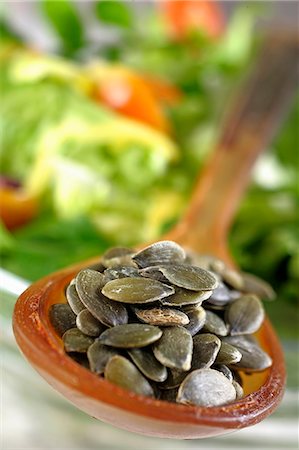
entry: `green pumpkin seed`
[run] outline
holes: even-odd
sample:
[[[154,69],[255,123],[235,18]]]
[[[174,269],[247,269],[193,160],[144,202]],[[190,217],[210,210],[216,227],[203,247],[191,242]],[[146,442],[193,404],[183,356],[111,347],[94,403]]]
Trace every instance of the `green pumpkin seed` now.
[[[226,342],[222,342],[221,345],[220,349],[217,355],[215,362],[217,364],[225,364],[225,365],[229,364],[233,364],[237,363],[241,360],[242,356],[241,352],[235,347],[230,344]]]
[[[150,266],[139,270],[140,275],[144,277],[153,279],[167,284],[168,282],[167,278],[163,275],[159,268],[161,266]]]
[[[121,325],[108,329],[101,334],[99,338],[99,341],[104,344],[107,345],[120,348],[137,348],[146,346],[158,340],[162,336],[162,332],[159,328],[150,325],[142,324],[130,323],[132,324]]]
[[[179,326],[164,328],[162,338],[153,346],[154,355],[164,366],[180,370],[188,371],[191,366],[192,352],[193,344],[191,335],[184,327]]]
[[[218,273],[216,274],[221,274],[225,269],[225,263],[221,260],[210,255],[198,255],[197,253],[193,252],[188,252],[189,259],[191,264],[202,268],[206,270],[212,271]]]
[[[233,337],[233,335],[249,334],[256,332],[260,327],[264,319],[264,309],[262,304],[258,297],[252,294],[242,296],[240,299],[235,301],[227,308],[225,316],[226,320],[229,325],[230,329],[230,333]]]
[[[227,327],[223,320],[215,313],[211,311],[207,310],[206,311],[206,318],[205,323],[203,329],[203,331],[209,332],[215,334],[219,336],[226,336],[228,333]]]
[[[189,324],[185,325],[185,328],[190,332],[191,336],[193,336],[197,334],[203,327],[205,323],[206,317],[206,313],[205,309],[200,306],[199,307],[195,306],[193,306],[193,307],[186,311],[187,315],[189,319]]]
[[[232,382],[234,378],[233,375],[233,373],[226,365],[222,364],[216,365],[212,367],[212,368],[221,372]]]
[[[203,301],[208,299],[212,295],[212,291],[201,291],[197,292],[176,287],[174,294],[160,300],[163,305],[170,306],[178,306],[193,305],[195,304],[200,305]]]
[[[134,312],[140,321],[153,325],[160,326],[165,326],[186,325],[189,323],[189,319],[187,315],[181,311],[175,309],[167,308],[155,307],[157,308],[145,309],[141,309],[135,308]]]
[[[105,368],[104,374],[106,379],[111,382],[129,391],[135,392],[136,394],[153,397],[154,393],[153,389],[149,383],[146,379],[138,370],[132,362],[122,356],[116,355],[110,358]]]
[[[188,372],[180,370],[174,369],[168,369],[168,375],[166,379],[163,383],[159,383],[159,388],[162,390],[169,390],[175,388],[177,388],[185,378],[187,376]]]
[[[222,306],[228,304],[232,299],[230,294],[230,290],[227,288],[223,282],[219,282],[218,286],[213,292],[211,296],[208,300],[209,304],[212,304],[218,306]]]
[[[208,407],[213,406],[220,406],[232,402],[236,399],[236,390],[230,381],[219,371],[212,369],[199,369],[190,373],[180,385],[177,396],[177,402],[185,404]]]
[[[98,319],[103,324],[107,326],[113,326],[127,323],[128,319],[128,315],[125,306],[115,303],[104,296],[101,292],[104,282],[104,275],[98,272],[87,269],[79,272],[76,278],[76,288],[81,301],[94,317]]]
[[[68,330],[76,326],[76,316],[68,304],[55,304],[50,307],[49,314],[50,321],[56,332],[60,337]]]
[[[115,356],[118,352],[117,350],[111,347],[106,346],[102,344],[97,340],[91,345],[90,345],[87,351],[87,355],[90,366],[90,370],[95,373],[99,374],[103,374],[106,366],[111,357]]]
[[[74,282],[67,287],[66,292],[66,296],[68,303],[75,314],[79,314],[81,311],[85,309],[85,306],[81,301],[78,295],[75,284],[75,279]]]
[[[227,268],[221,273],[224,282],[230,286],[238,291],[242,291],[244,288],[244,283],[242,275],[238,272],[232,269],[228,268]]]
[[[94,341],[94,339],[89,336],[87,336],[80,331],[80,330],[76,328],[73,328],[68,330],[63,334],[62,339],[64,343],[64,348],[66,352],[86,353],[89,347]]]
[[[194,291],[209,291],[214,289],[217,287],[218,283],[217,279],[214,274],[206,270],[202,269],[198,267],[185,264],[170,264],[168,265],[161,265],[160,270],[165,277],[173,284],[182,288]]]
[[[133,262],[132,257],[134,253],[134,250],[129,248],[121,247],[116,247],[111,249],[110,249],[105,252],[102,257],[102,264],[107,268],[111,268],[121,266],[131,266],[136,267],[136,264]]]
[[[76,319],[76,324],[78,329],[83,333],[89,336],[96,337],[97,337],[106,329],[105,326],[94,317],[92,315],[87,309],[83,309],[78,315]]]
[[[137,367],[145,376],[151,380],[158,382],[162,382],[166,379],[168,375],[166,367],[165,367],[156,359],[151,350],[145,349],[136,348],[128,351],[131,358]]]
[[[91,264],[84,268],[87,269],[94,270],[102,273],[103,271],[104,273],[105,267],[101,262],[96,262],[98,263]]]
[[[276,296],[275,292],[273,289],[267,282],[252,274],[242,272],[241,275],[242,276],[244,285],[243,290],[248,293],[251,293],[256,295],[260,298],[264,300],[274,300]]]
[[[237,363],[232,366],[233,368],[238,369],[245,370],[249,372],[258,371],[264,370],[272,365],[272,360],[268,354],[261,349],[257,343],[248,336],[241,335],[243,336],[228,336],[224,338],[224,342],[226,342],[234,346],[241,352],[242,356],[241,360]]]
[[[174,288],[167,285],[163,284],[158,281],[147,278],[143,278],[125,278],[113,280],[109,282],[103,287],[102,292],[105,296],[114,301],[126,303],[147,303],[159,300],[174,293]]]
[[[138,271],[139,270],[134,267],[126,266],[119,266],[121,267],[110,268],[105,270],[104,273],[106,282],[111,281],[115,279],[117,279],[129,277],[139,277],[140,275]]]
[[[215,335],[208,333],[203,334],[199,334],[193,337],[193,351],[192,362],[191,366],[192,370],[197,369],[207,368],[211,367],[214,363],[221,346],[221,342],[219,338]]]
[[[185,259],[185,253],[183,249],[179,245],[174,242],[170,241],[161,241],[153,244],[149,246],[137,253],[133,256],[133,260],[137,263],[140,268],[144,268],[150,266],[154,266],[160,263],[164,263],[183,262]]]
[[[242,387],[237,381],[233,380],[232,379],[232,384],[236,391],[236,398],[237,400],[242,398],[244,396],[244,392]]]

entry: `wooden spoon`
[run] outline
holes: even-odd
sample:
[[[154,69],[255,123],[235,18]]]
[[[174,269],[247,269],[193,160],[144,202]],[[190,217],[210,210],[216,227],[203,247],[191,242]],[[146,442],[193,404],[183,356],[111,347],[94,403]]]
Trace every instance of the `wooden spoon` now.
[[[172,438],[199,438],[222,434],[258,423],[274,410],[282,398],[285,382],[285,370],[282,351],[277,337],[267,317],[257,335],[261,346],[272,356],[273,364],[271,368],[263,372],[244,377],[245,397],[231,404],[219,407],[195,407],[176,404],[136,395],[121,388],[92,373],[75,362],[65,354],[61,340],[56,334],[50,323],[48,314],[49,308],[54,303],[65,302],[64,288],[78,270],[95,260],[65,269],[40,280],[27,289],[19,298],[14,309],[13,326],[17,343],[29,361],[48,382],[79,408],[93,417],[141,434]],[[266,146],[279,125],[293,93],[297,78],[294,70],[299,42],[292,37],[271,37],[264,46],[254,70],[241,91],[228,116],[216,150],[203,172],[194,193],[191,205],[182,221],[165,237],[201,253],[209,253],[223,258],[228,264],[234,265],[226,247],[227,232],[249,177],[250,170],[257,156]]]

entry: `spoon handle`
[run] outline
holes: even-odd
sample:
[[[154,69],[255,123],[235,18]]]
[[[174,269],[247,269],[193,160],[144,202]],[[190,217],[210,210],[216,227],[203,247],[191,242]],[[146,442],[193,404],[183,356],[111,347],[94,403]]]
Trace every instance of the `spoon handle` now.
[[[252,167],[257,157],[267,146],[278,129],[284,118],[294,95],[298,80],[298,57],[299,41],[297,35],[277,35],[270,34],[265,40],[253,69],[234,100],[224,122],[215,150],[205,166],[195,189],[189,208],[181,221],[174,229],[168,237],[173,239],[182,244],[195,250],[215,254],[231,262],[230,258],[226,248],[226,239],[228,231],[243,193],[249,181]]]

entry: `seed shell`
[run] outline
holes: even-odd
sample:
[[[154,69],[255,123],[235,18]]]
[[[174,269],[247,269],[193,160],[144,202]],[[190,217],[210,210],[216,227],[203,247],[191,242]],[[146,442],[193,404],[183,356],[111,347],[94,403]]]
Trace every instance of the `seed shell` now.
[[[191,336],[193,336],[197,334],[203,327],[205,323],[206,317],[206,312],[204,308],[200,306],[199,307],[195,306],[195,307],[189,309],[186,313],[189,319],[189,324],[185,325],[185,328],[190,332]]]
[[[216,365],[215,364],[212,368],[221,372],[232,382],[234,378],[233,375],[232,371],[226,365],[222,364]]]
[[[161,382],[165,381],[168,375],[166,367],[165,367],[156,359],[151,350],[147,349],[134,348],[128,351],[131,358],[139,370],[149,379],[157,382]]]
[[[196,369],[200,369],[207,368],[211,367],[214,363],[221,346],[221,342],[219,338],[215,335],[209,333],[205,333],[194,336],[193,341],[193,349],[192,364],[191,366],[192,370]]]
[[[92,270],[87,269],[79,272],[76,278],[76,288],[81,301],[94,317],[98,319],[103,324],[107,326],[113,326],[127,323],[128,319],[128,314],[124,305],[115,303],[104,296],[101,292],[101,290],[105,282],[103,274]]]
[[[155,307],[157,308],[145,309],[141,309],[135,308],[134,312],[140,321],[153,325],[162,326],[188,325],[189,321],[188,315],[181,311],[175,309],[167,308]]]
[[[203,329],[204,331],[209,332],[215,334],[219,336],[225,336],[228,334],[228,330],[226,325],[224,321],[215,313],[211,311],[207,310],[206,311],[206,318],[205,323]]]
[[[182,288],[176,287],[174,294],[160,300],[163,305],[170,306],[179,306],[192,305],[196,304],[200,305],[203,301],[208,299],[212,295],[212,291],[199,291],[199,292],[188,290]]]
[[[186,371],[190,370],[191,364],[193,343],[191,334],[183,327],[179,326],[168,327],[163,330],[163,334],[161,338],[153,347],[154,355],[164,366],[175,369]]]
[[[139,277],[140,275],[137,268],[128,266],[120,266],[113,268],[109,268],[104,271],[104,274],[106,282],[111,281],[115,279],[117,279],[129,277]]]
[[[147,278],[143,278],[125,278],[113,280],[109,282],[103,287],[102,292],[105,296],[112,300],[117,302],[143,304],[159,300],[172,294],[175,292],[173,287],[163,284],[158,281]]]
[[[182,288],[194,291],[209,291],[214,289],[217,287],[218,283],[217,279],[214,274],[204,269],[194,266],[186,264],[170,264],[160,266],[160,270],[167,279],[173,284]]]
[[[237,381],[233,380],[232,379],[232,384],[236,391],[236,398],[237,400],[243,397],[244,396],[244,392],[242,387]]]
[[[79,329],[75,328],[74,328],[67,330],[62,337],[62,339],[64,343],[64,348],[66,352],[86,353],[90,345],[94,342],[93,338],[82,333]]]
[[[137,348],[146,346],[151,344],[159,339],[162,335],[162,331],[158,328],[150,325],[144,324],[130,323],[132,324],[121,325],[108,329],[101,334],[99,338],[99,341],[104,344],[107,345],[120,348]]]
[[[134,250],[129,248],[123,247],[115,247],[108,250],[103,254],[101,263],[107,268],[109,268],[121,266],[131,266],[136,267],[136,265],[132,260],[132,255],[134,254]]]
[[[105,378],[109,381],[125,389],[136,393],[136,394],[153,397],[154,393],[153,389],[150,384],[146,379],[139,371],[134,364],[124,357],[122,356],[116,355],[110,358],[105,368]]]
[[[81,301],[78,295],[75,284],[75,280],[72,284],[69,284],[66,290],[66,298],[71,308],[76,315],[80,313],[81,311],[85,309],[85,306]]]
[[[259,346],[254,340],[247,336],[243,335],[244,336],[228,336],[224,338],[224,342],[226,342],[234,346],[241,352],[242,356],[241,360],[231,367],[238,369],[245,370],[249,372],[256,371],[260,371],[264,370],[272,365],[272,360],[268,354],[262,350]]]
[[[76,326],[76,316],[68,304],[55,304],[50,307],[49,314],[50,321],[55,330],[60,337],[68,330]]]
[[[95,373],[100,374],[104,373],[105,368],[110,358],[118,354],[118,350],[104,345],[97,340],[91,345],[90,345],[87,351],[87,355],[90,366],[90,370]]]
[[[248,294],[250,295],[245,295],[231,304],[226,311],[226,320],[229,325],[230,329],[230,333],[233,337],[233,335],[249,334],[256,332],[260,327],[264,319],[264,310],[263,306],[261,302],[257,296],[253,294]]]
[[[133,256],[133,260],[137,263],[140,268],[144,268],[150,266],[154,266],[160,263],[173,263],[174,261],[181,262],[185,261],[185,253],[183,249],[179,245],[172,241],[159,241],[149,246],[137,253]]]
[[[260,298],[264,300],[274,300],[276,296],[275,292],[273,289],[267,282],[252,274],[242,272],[241,275],[242,276],[244,285],[243,290],[246,292],[251,293],[256,295]]]
[[[238,363],[241,360],[242,356],[241,352],[235,347],[230,344],[226,342],[222,342],[221,345],[220,349],[217,355],[215,362],[217,364],[225,364],[225,365]]]
[[[236,390],[230,381],[219,371],[212,369],[199,369],[190,373],[180,385],[177,396],[177,402],[181,403],[207,407],[214,406],[219,406],[234,401],[236,398]]]
[[[97,337],[106,329],[104,325],[100,322],[86,309],[83,309],[78,315],[76,319],[76,324],[78,329],[83,333],[89,336],[96,337]]]
[[[232,299],[230,294],[230,290],[228,288],[224,283],[220,281],[217,288],[214,290],[211,296],[208,300],[209,303],[217,306],[221,306],[225,305],[231,301]]]
[[[238,291],[240,291],[244,289],[244,281],[242,275],[238,272],[232,269],[228,268],[227,268],[221,273],[224,282],[230,286]]]
[[[184,380],[188,373],[188,371],[184,371],[175,369],[168,369],[168,375],[166,379],[163,383],[159,383],[159,388],[162,390],[168,390],[179,387],[179,386],[183,380]]]

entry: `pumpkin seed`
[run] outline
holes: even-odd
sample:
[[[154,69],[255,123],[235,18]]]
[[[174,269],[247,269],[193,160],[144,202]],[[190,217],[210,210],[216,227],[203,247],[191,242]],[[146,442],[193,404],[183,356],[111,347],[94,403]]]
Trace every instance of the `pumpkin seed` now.
[[[159,388],[162,390],[169,390],[175,388],[177,388],[185,378],[187,376],[188,372],[180,370],[174,369],[168,369],[168,376],[164,382],[163,383],[159,383]]]
[[[203,331],[209,332],[215,334],[219,336],[225,336],[228,334],[228,330],[226,325],[222,319],[215,313],[211,311],[207,310],[206,311],[206,318],[205,323],[203,329]]]
[[[264,370],[272,365],[272,360],[268,354],[262,350],[256,342],[249,337],[251,336],[240,335],[242,336],[228,336],[224,338],[224,342],[226,342],[234,346],[241,352],[242,356],[241,360],[237,363],[231,366],[234,368],[237,369],[245,370],[249,372],[258,371]]]
[[[180,287],[194,291],[209,291],[217,288],[218,282],[215,275],[208,271],[195,266],[184,264],[169,264],[160,266],[160,270],[165,277],[173,284]]]
[[[213,292],[211,296],[208,300],[209,303],[217,306],[221,306],[225,305],[231,301],[231,298],[230,291],[223,282],[219,281],[218,286]]]
[[[75,314],[79,314],[81,311],[85,309],[85,306],[81,301],[78,295],[75,284],[75,279],[72,284],[69,284],[66,290],[66,298],[68,302],[68,303]]]
[[[143,347],[153,343],[159,339],[162,335],[162,331],[157,327],[152,326],[143,324],[132,323],[130,324],[116,326],[105,331],[100,335],[99,340],[103,344],[115,347],[124,348],[134,348]]]
[[[233,375],[232,371],[225,365],[223,364],[216,365],[212,367],[212,368],[221,372],[232,382],[234,378]]]
[[[200,305],[202,302],[210,297],[213,291],[201,291],[197,292],[177,287],[175,289],[175,293],[167,297],[160,300],[163,305],[170,306],[177,306],[192,305],[196,304]]]
[[[192,362],[191,366],[192,370],[196,369],[209,368],[215,361],[218,353],[221,346],[221,342],[219,338],[215,335],[208,333],[203,334],[199,334],[193,337],[193,351]]]
[[[90,366],[90,370],[95,373],[100,374],[104,373],[105,368],[107,364],[111,357],[115,356],[119,352],[115,349],[104,345],[97,340],[91,345],[90,345],[87,351],[87,355]]]
[[[97,262],[92,264],[91,264],[86,267],[85,269],[88,269],[97,271],[102,273],[103,271],[104,273],[105,267],[101,262]]]
[[[70,352],[68,354],[69,357],[82,366],[87,369],[90,370],[90,367],[89,362],[87,358],[86,353],[82,353]]]
[[[86,353],[89,347],[94,341],[94,339],[89,336],[87,336],[80,331],[80,330],[76,328],[72,328],[68,330],[63,334],[62,339],[64,343],[64,348],[66,352]]]
[[[179,326],[164,328],[162,338],[153,346],[154,355],[161,363],[167,367],[187,371],[191,368],[191,364],[193,343],[191,334],[183,327]]]
[[[188,325],[189,321],[188,315],[181,311],[175,309],[167,308],[155,307],[157,308],[145,309],[141,309],[135,308],[134,312],[140,321],[153,325],[162,326]]]
[[[242,275],[238,272],[232,269],[228,268],[226,268],[221,274],[224,281],[227,284],[233,288],[239,291],[244,289],[244,283]]]
[[[129,248],[121,247],[115,247],[108,250],[103,254],[101,263],[107,268],[109,268],[121,266],[132,266],[136,267],[136,265],[132,260],[132,255],[134,254],[134,250]]]
[[[150,384],[146,379],[139,371],[134,364],[124,357],[122,356],[116,355],[110,358],[105,368],[104,374],[106,379],[111,382],[125,389],[136,393],[136,394],[148,396],[153,397],[154,393],[153,389]]]
[[[246,292],[254,294],[258,296],[259,298],[267,300],[274,300],[276,296],[275,292],[273,289],[267,282],[252,274],[242,272],[241,275],[242,276],[244,285],[243,290]]]
[[[110,268],[106,269],[104,272],[106,282],[111,281],[115,279],[117,279],[129,277],[138,277],[140,276],[138,271],[139,270],[134,267],[126,266],[118,266],[120,267]]]
[[[151,350],[147,349],[142,349],[136,348],[128,351],[131,358],[140,371],[148,378],[154,381],[158,382],[162,382],[166,379],[168,375],[166,367],[165,367],[156,359]]]
[[[253,294],[248,294],[250,295],[245,295],[231,304],[226,311],[226,320],[230,327],[230,333],[233,337],[233,335],[249,334],[256,332],[260,327],[264,319],[264,309],[261,302],[258,297]]]
[[[96,337],[97,337],[105,330],[105,326],[94,317],[92,315],[87,309],[83,309],[78,315],[76,319],[76,324],[78,329],[83,333],[89,336]]]
[[[164,276],[160,270],[160,266],[150,266],[139,270],[140,275],[144,277],[154,279],[163,283],[166,283],[167,285],[168,281],[167,278]]]
[[[174,388],[174,389],[161,390],[160,393],[160,399],[169,402],[176,403],[176,399],[178,391],[178,388]]]
[[[102,292],[108,298],[117,302],[130,303],[146,303],[156,301],[168,296],[175,292],[173,287],[163,284],[158,281],[147,278],[123,278],[110,281],[103,287]]]
[[[236,398],[237,400],[243,397],[244,396],[244,392],[242,387],[237,381],[233,380],[232,379],[232,384],[236,391]]]
[[[234,401],[236,398],[236,390],[230,381],[219,371],[212,369],[199,369],[190,373],[180,385],[177,396],[177,402],[185,404],[200,406],[219,406]]]
[[[153,244],[145,248],[137,253],[133,256],[133,260],[137,263],[140,268],[144,268],[150,266],[154,266],[160,263],[173,263],[174,261],[181,262],[185,261],[185,253],[183,249],[179,245],[174,242],[170,241],[161,241]]]
[[[217,355],[215,362],[217,364],[223,364],[227,365],[228,364],[234,364],[240,361],[242,357],[241,353],[237,348],[226,342],[222,342],[221,345],[220,349]]]
[[[50,321],[56,332],[60,337],[68,330],[76,326],[76,316],[68,304],[55,304],[50,307],[49,314]]]
[[[206,313],[205,309],[200,306],[199,307],[195,306],[191,308],[186,312],[189,319],[189,324],[185,325],[185,328],[190,332],[191,336],[193,336],[197,334],[199,330],[203,328],[206,318]]]
[[[104,282],[104,275],[98,272],[87,269],[79,272],[76,278],[76,288],[81,301],[94,317],[98,319],[103,324],[107,326],[113,326],[127,323],[128,319],[128,314],[125,306],[115,303],[104,296],[101,292]]]

